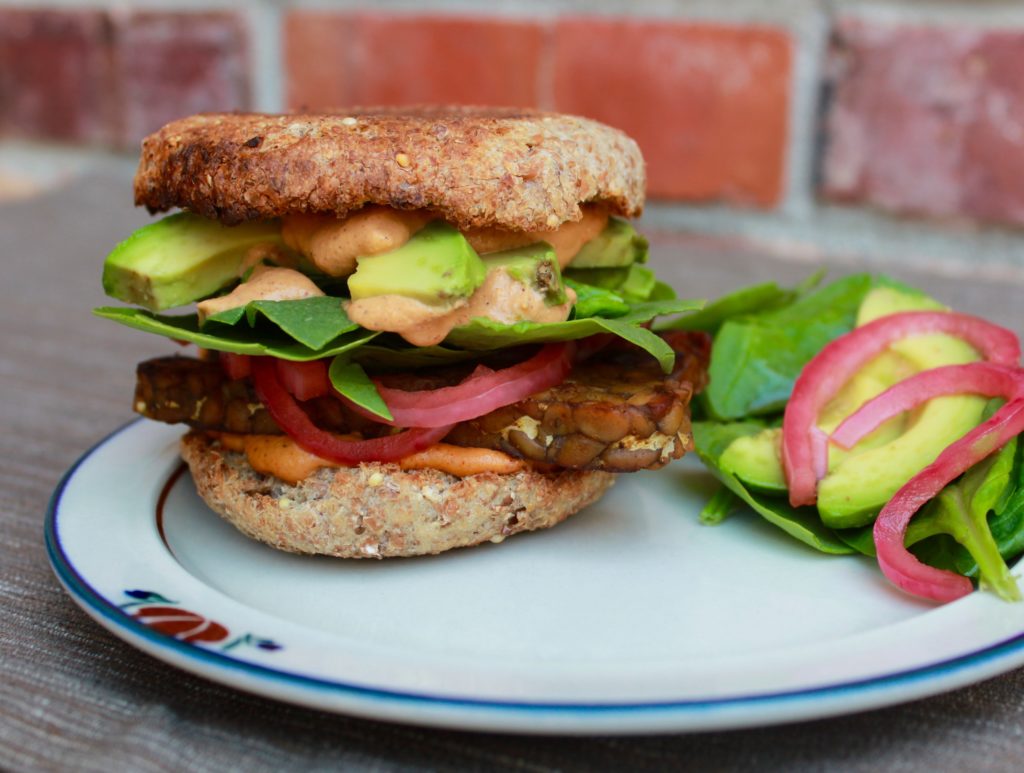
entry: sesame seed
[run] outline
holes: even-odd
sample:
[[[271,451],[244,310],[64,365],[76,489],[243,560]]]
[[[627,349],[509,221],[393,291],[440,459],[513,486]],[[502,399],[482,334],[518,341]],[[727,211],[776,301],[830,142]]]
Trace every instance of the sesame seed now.
[[[411,161],[408,155],[404,153],[398,153],[395,158],[395,159],[399,166],[403,168],[407,168],[411,165]]]
[[[549,228],[556,228],[560,223],[559,218],[554,214],[550,214],[547,219],[546,223]]]
[[[357,119],[351,116],[347,116],[341,120],[341,123],[346,126],[352,126],[357,124]]]
[[[370,487],[376,487],[381,485],[384,481],[384,477],[382,473],[378,472],[374,472],[369,478],[367,482]]]

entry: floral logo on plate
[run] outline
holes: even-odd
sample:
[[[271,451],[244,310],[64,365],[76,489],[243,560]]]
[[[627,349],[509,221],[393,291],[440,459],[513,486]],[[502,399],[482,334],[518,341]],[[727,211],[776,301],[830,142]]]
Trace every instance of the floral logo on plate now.
[[[282,649],[281,645],[272,640],[247,633],[235,636],[223,625],[200,614],[181,607],[178,602],[169,599],[156,592],[146,590],[133,589],[123,591],[132,601],[118,605],[120,609],[127,612],[135,619],[154,630],[183,642],[194,644],[216,645],[219,650],[225,652],[241,645],[252,646],[265,651],[274,651]]]

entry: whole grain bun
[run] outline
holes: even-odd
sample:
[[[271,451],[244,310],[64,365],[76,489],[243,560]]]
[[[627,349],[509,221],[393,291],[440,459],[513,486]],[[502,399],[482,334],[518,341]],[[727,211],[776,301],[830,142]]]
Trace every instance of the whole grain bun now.
[[[295,213],[328,213],[340,216],[370,203],[404,209],[429,209],[461,228],[494,226],[517,230],[544,230],[581,217],[581,203],[604,202],[612,213],[632,218],[642,212],[645,184],[644,162],[636,143],[620,131],[589,119],[527,110],[448,107],[405,110],[355,109],[335,113],[282,115],[248,114],[203,114],[174,121],[144,140],[140,165],[135,180],[135,201],[155,212],[181,207],[228,224]]]
[[[207,504],[246,535],[288,552],[355,558],[377,558],[433,554],[490,540],[499,541],[515,533],[550,527],[598,499],[615,480],[611,473],[589,471],[565,471],[547,474],[527,470],[507,475],[488,473],[459,478],[437,470],[402,471],[397,465],[370,463],[353,468],[323,469],[294,486],[253,470],[243,454],[226,450],[201,433],[190,433],[181,440],[181,452],[190,469],[198,492]]]

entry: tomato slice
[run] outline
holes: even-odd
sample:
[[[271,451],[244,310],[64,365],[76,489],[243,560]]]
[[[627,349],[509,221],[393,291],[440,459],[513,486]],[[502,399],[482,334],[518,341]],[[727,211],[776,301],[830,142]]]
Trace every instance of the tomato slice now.
[[[247,355],[224,352],[220,352],[219,358],[223,369],[230,379],[235,380],[246,378],[250,376],[251,372],[251,357]]]
[[[397,434],[368,440],[354,441],[343,440],[328,432],[316,427],[282,383],[273,357],[253,357],[252,362],[252,378],[256,392],[271,416],[287,435],[307,451],[328,460],[347,465],[355,465],[365,461],[394,462],[436,444],[451,430],[451,425],[427,429],[410,429]]]
[[[278,376],[286,390],[300,400],[304,401],[329,394],[333,391],[328,373],[328,363],[327,359],[302,362],[274,359]]]

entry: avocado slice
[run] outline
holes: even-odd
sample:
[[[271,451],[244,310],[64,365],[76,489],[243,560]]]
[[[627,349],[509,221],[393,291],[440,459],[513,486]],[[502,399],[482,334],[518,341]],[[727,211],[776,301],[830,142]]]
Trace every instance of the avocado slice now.
[[[819,483],[818,508],[823,522],[833,528],[846,528],[866,525],[872,522],[880,508],[912,477],[933,461],[943,449],[964,435],[982,420],[987,399],[974,396],[950,396],[933,399],[905,419],[906,429],[890,441],[861,452],[860,445],[848,457],[841,459]],[[904,359],[915,372],[944,365],[961,364],[979,360],[976,351],[960,339],[940,334],[908,338],[893,345],[889,351]],[[878,317],[902,311],[945,308],[929,297],[912,295],[884,286],[869,293],[862,305],[858,317],[858,326]],[[833,446],[829,457],[837,450]]]
[[[156,311],[160,311],[188,304],[217,292],[237,279],[239,270],[250,248],[263,244],[282,247],[279,222],[250,223],[232,227],[186,212],[171,215],[137,230],[115,247],[105,260],[102,281],[105,292],[112,297]]]
[[[416,233],[403,245],[389,252],[357,259],[357,270],[348,278],[348,287],[353,301],[381,295],[399,295],[415,299],[429,305],[448,305],[454,300],[468,297],[485,279],[486,267],[470,244],[457,229],[440,219],[430,223]]]
[[[645,263],[648,255],[648,241],[634,229],[628,221],[617,217],[610,217],[607,225],[598,236],[585,243],[569,264],[574,268],[602,268],[625,267],[635,263]]]
[[[719,465],[723,471],[733,474],[751,489],[764,493],[784,495],[788,490],[780,459],[781,437],[781,428],[768,428],[757,434],[739,437],[728,446],[719,459]]]
[[[938,397],[908,416],[895,417],[878,428],[849,451],[829,446],[829,472],[819,484],[818,507],[823,523],[833,528],[846,528],[871,524],[878,511],[905,482],[935,459],[939,452],[979,423],[986,404],[985,398],[969,396]],[[977,353],[960,339],[937,335],[909,338],[898,343],[862,368],[824,409],[819,419],[819,426],[829,433],[860,405],[915,372],[942,365],[977,361]],[[780,429],[767,429],[757,434],[735,439],[721,455],[720,466],[754,490],[772,494],[785,494],[786,488],[780,457]],[[944,310],[942,305],[927,296],[882,286],[868,293],[858,311],[858,326],[885,315],[910,310]]]
[[[488,273],[497,270],[505,271],[511,278],[543,294],[545,303],[550,306],[562,305],[568,301],[556,253],[553,247],[544,241],[533,244],[490,254],[482,259]]]

